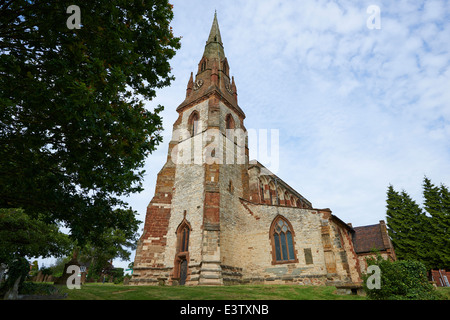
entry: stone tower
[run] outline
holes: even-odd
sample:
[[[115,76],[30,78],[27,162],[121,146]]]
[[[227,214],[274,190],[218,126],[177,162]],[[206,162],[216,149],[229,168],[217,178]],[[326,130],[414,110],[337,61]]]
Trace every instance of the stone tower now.
[[[137,284],[152,284],[223,285],[222,265],[232,251],[228,249],[233,243],[227,240],[233,236],[231,226],[237,222],[234,208],[240,207],[240,199],[249,199],[248,148],[244,123],[245,114],[238,105],[236,88],[224,50],[216,14],[195,76],[191,73],[187,86],[185,99],[176,110],[179,115],[173,126],[173,134],[169,146],[167,161],[158,175],[154,196],[147,208],[144,230],[137,246],[132,283]]]

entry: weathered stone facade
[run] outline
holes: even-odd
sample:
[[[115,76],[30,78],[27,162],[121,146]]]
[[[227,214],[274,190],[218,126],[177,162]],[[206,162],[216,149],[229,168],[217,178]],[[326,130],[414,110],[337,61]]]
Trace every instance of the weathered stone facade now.
[[[143,232],[136,253],[132,284],[156,285],[160,284],[219,285],[248,283],[283,284],[288,283],[303,284],[356,283],[361,282],[361,270],[353,242],[354,229],[333,215],[329,209],[315,209],[309,201],[262,165],[256,161],[249,161],[249,151],[244,122],[245,114],[238,105],[236,85],[229,73],[229,66],[224,52],[216,15],[195,78],[191,72],[186,92],[186,98],[177,109],[179,116],[174,125],[166,163],[158,175],[154,198],[149,203]]]

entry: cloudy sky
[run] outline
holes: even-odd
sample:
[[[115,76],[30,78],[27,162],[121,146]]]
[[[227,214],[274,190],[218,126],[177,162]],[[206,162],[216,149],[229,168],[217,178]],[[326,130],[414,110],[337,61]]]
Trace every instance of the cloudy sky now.
[[[239,106],[246,112],[245,126],[253,130],[267,130],[270,142],[270,130],[279,130],[278,168],[263,159],[256,144],[250,146],[251,159],[256,158],[309,200],[315,208],[329,208],[344,221],[357,226],[374,224],[385,217],[386,193],[389,183],[397,190],[405,189],[417,202],[422,203],[422,182],[425,175],[435,183],[450,185],[450,1],[373,1],[253,0],[237,1],[173,0],[174,14],[172,25],[175,35],[182,36],[182,46],[172,61],[173,74],[176,78],[171,87],[159,91],[157,98],[146,105],[150,110],[157,104],[164,105],[164,143],[148,158],[143,192],[128,199],[143,222],[147,206],[154,193],[157,174],[165,162],[173,124],[177,117],[176,108],[184,99],[186,87],[191,71],[196,72],[216,9],[226,56],[237,85]],[[371,5],[379,9],[379,15],[368,9]]]
[[[144,221],[146,208],[154,193],[157,174],[165,162],[173,123],[177,117],[176,108],[184,100],[186,87],[191,71],[196,72],[216,9],[226,56],[237,85],[239,105],[246,114],[245,126],[249,129],[279,130],[279,165],[276,174],[310,201],[315,208],[329,208],[344,221],[357,226],[374,224],[385,217],[386,193],[389,183],[397,190],[405,189],[417,202],[422,203],[422,182],[425,175],[435,183],[450,186],[450,1],[382,1],[244,0],[239,1],[171,0],[174,7],[173,27],[175,35],[182,36],[182,46],[171,64],[176,78],[171,87],[159,91],[157,98],[146,104],[150,110],[157,104],[164,105],[164,143],[148,158],[143,192],[128,199],[133,208],[139,212],[139,219]],[[374,5],[379,8],[379,20],[368,8]],[[253,148],[250,155],[266,165],[259,157],[257,148]]]

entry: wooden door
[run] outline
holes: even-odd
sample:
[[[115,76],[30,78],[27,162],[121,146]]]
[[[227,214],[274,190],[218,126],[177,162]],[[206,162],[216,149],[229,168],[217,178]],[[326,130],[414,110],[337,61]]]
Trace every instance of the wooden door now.
[[[187,273],[187,260],[183,260],[181,261],[180,262],[180,276],[179,283],[180,285],[184,285],[186,281]]]

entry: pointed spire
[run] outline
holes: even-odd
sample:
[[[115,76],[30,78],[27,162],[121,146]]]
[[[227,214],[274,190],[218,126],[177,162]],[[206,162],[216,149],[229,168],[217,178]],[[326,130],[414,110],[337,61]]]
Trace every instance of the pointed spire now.
[[[232,76],[232,82],[231,87],[233,94],[234,97],[236,102],[237,102],[237,90],[236,85],[234,80],[234,76]]]
[[[191,105],[196,102],[199,98],[211,96],[212,92],[216,94],[214,99],[218,98],[224,101],[236,111],[243,119],[245,115],[238,105],[237,100],[237,95],[236,84],[233,77],[230,79],[230,69],[224,50],[218,22],[217,11],[215,11],[213,20],[209,35],[206,42],[203,55],[198,65],[198,70],[196,75],[191,74],[187,87],[185,100],[178,106],[177,111],[180,112],[187,106]]]
[[[190,79],[189,79],[186,91],[186,97],[187,97],[191,94],[193,86],[193,72],[191,72]]]
[[[219,58],[221,61],[225,56],[219,26],[217,16],[217,10],[214,15],[213,23],[212,24],[208,39],[207,39],[203,56],[210,58],[208,59],[215,58]]]
[[[217,42],[223,45],[222,42],[221,38],[220,31],[217,18],[217,11],[215,11],[213,22],[208,39],[206,43],[207,44],[208,44],[212,42]]]

